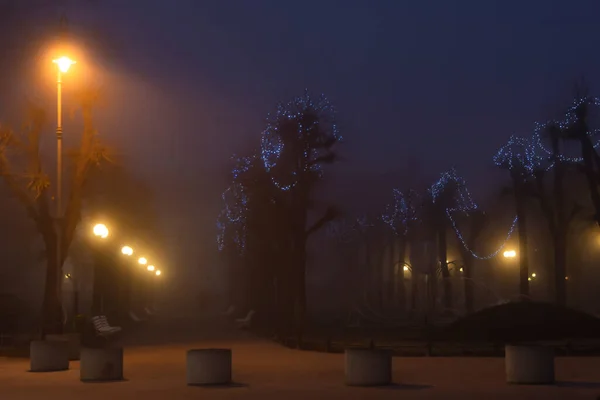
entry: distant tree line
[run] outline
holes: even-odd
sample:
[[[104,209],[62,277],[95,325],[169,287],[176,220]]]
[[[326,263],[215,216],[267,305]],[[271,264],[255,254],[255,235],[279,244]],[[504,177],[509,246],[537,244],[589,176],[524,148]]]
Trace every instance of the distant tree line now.
[[[377,315],[417,316],[419,299],[426,296],[426,313],[456,314],[475,311],[477,280],[473,277],[478,264],[502,255],[503,245],[515,233],[518,246],[516,261],[519,265],[519,299],[531,299],[529,287],[532,279],[529,242],[532,227],[547,226],[541,234],[551,257],[552,292],[556,303],[566,305],[570,263],[576,260],[571,232],[593,221],[600,225],[600,163],[598,129],[591,127],[594,108],[600,105],[599,99],[586,95],[578,96],[563,116],[547,123],[538,123],[530,137],[511,137],[494,156],[495,165],[508,171],[509,185],[499,184],[498,192],[503,202],[511,200],[512,207],[505,208],[502,214],[486,212],[472,200],[465,181],[454,168],[444,173],[425,191],[394,189],[390,204],[378,215],[342,219],[333,206],[318,213],[313,208],[316,184],[321,178],[324,166],[335,161],[334,145],[340,140],[333,118],[332,106],[323,99],[315,102],[306,94],[280,107],[261,135],[260,149],[244,157],[236,157],[229,188],[223,194],[224,207],[219,217],[219,246],[226,260],[232,284],[231,304],[256,310],[259,323],[283,334],[301,333],[306,320],[306,244],[312,233],[326,226],[329,235],[343,245],[343,251],[350,254],[347,268],[354,271],[348,286],[357,303],[366,302]],[[448,247],[454,245],[461,259],[448,260]],[[580,150],[569,156],[570,143],[576,143]],[[459,282],[463,289],[457,292],[452,286]],[[498,231],[503,229],[505,234],[498,240]],[[454,304],[457,298],[461,298],[461,307]],[[495,239],[489,244],[492,229]],[[279,327],[268,326],[277,320]]]

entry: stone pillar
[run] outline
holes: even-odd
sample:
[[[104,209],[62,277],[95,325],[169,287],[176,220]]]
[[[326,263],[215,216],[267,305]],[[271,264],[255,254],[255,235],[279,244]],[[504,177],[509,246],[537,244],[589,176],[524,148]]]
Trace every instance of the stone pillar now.
[[[361,349],[346,349],[345,354],[345,377],[346,385],[351,386],[378,386],[389,385],[392,381],[392,359],[391,352],[379,350]]]
[[[223,385],[230,384],[232,380],[232,351],[229,349],[192,349],[187,352],[187,385]]]
[[[81,351],[80,374],[80,380],[86,382],[118,381],[123,379],[123,349],[116,347],[110,348],[83,348]]]
[[[30,372],[47,372],[69,370],[69,350],[68,343],[62,340],[58,341],[44,340],[36,340],[31,342],[30,347]]]
[[[555,379],[554,364],[554,349],[550,347],[531,345],[505,345],[505,358],[506,378],[508,383],[523,384],[553,384]]]

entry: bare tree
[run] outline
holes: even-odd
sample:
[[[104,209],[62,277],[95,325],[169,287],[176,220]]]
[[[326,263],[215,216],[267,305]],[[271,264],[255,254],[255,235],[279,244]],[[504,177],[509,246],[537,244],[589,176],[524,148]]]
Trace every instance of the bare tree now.
[[[0,134],[0,174],[13,195],[17,198],[35,224],[37,230],[44,242],[47,269],[44,289],[42,333],[60,333],[62,329],[62,315],[59,279],[62,274],[62,266],[68,254],[69,248],[74,238],[76,228],[81,218],[82,195],[91,165],[99,162],[107,156],[107,148],[101,144],[94,126],[93,117],[93,108],[98,96],[98,91],[90,90],[80,97],[80,102],[83,119],[83,130],[79,146],[73,154],[73,160],[68,164],[70,179],[67,196],[67,202],[63,218],[59,220],[51,212],[52,197],[50,179],[44,169],[40,144],[41,134],[46,122],[44,111],[32,104],[23,130],[18,133],[7,127],[2,127]],[[61,238],[60,260],[58,258],[57,233]]]

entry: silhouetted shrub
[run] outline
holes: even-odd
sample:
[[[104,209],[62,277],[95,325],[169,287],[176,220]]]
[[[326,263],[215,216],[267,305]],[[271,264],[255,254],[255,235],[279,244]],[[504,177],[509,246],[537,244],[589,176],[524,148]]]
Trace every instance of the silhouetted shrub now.
[[[588,314],[565,307],[549,303],[531,302],[511,302],[483,309],[438,330],[436,336],[437,340],[464,341],[480,341],[501,343],[592,338],[600,338],[600,319]]]

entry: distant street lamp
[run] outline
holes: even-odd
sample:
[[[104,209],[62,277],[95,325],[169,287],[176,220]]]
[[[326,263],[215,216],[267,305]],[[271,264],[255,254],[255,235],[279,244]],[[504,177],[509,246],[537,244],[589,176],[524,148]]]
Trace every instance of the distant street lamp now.
[[[160,276],[161,275],[161,271],[159,270],[158,269],[155,273],[156,276]]]
[[[138,263],[142,265],[146,265],[147,263],[147,259],[143,257],[141,257],[138,259]]]
[[[516,256],[516,251],[514,250],[508,250],[503,252],[503,256],[506,258],[515,258]]]
[[[132,248],[128,246],[123,246],[125,247],[122,247],[121,251],[123,255],[129,256],[133,255],[133,250]]]
[[[103,239],[107,238],[109,235],[109,231],[105,224],[97,224],[93,227],[93,231],[94,235]]]
[[[155,270],[155,266],[153,265],[148,265],[147,268],[148,271],[153,271]]]

